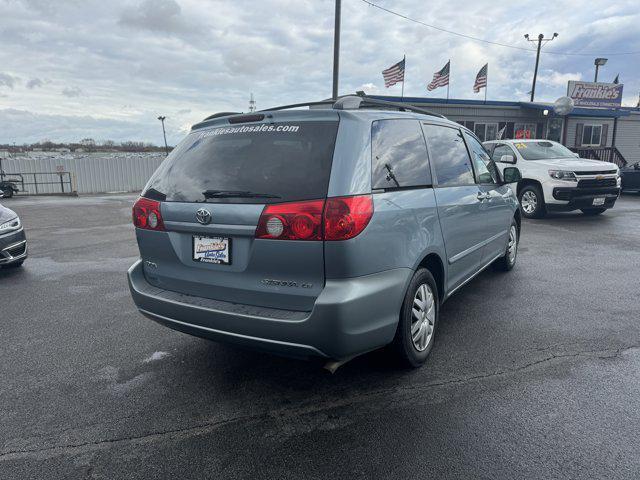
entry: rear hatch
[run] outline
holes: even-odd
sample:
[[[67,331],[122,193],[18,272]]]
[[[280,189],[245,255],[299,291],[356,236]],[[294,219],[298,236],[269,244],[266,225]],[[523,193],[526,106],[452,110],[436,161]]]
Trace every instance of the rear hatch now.
[[[136,230],[147,281],[161,288],[196,296],[242,304],[293,310],[310,310],[324,286],[324,250],[322,241],[256,239],[255,234],[262,211],[268,205],[326,198],[338,125],[338,115],[329,110],[321,112],[274,112],[263,117],[243,117],[252,121],[219,119],[214,124],[195,129],[170,155],[148,182],[142,197],[160,202],[160,209],[165,231]]]

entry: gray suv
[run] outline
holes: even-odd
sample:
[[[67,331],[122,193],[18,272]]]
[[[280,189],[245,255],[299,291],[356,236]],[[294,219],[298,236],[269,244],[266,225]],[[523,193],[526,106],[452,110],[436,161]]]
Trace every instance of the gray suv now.
[[[335,102],[286,106],[249,114],[217,114],[196,125],[152,176],[132,211],[141,258],[128,271],[129,288],[140,312],[151,319],[176,330],[217,341],[230,342],[293,357],[321,357],[336,363],[389,344],[408,365],[419,366],[425,361],[433,345],[440,307],[453,293],[490,264],[509,271],[515,264],[520,228],[518,201],[508,184],[519,180],[517,168],[506,168],[501,175],[474,133],[438,115],[415,107],[348,95]]]

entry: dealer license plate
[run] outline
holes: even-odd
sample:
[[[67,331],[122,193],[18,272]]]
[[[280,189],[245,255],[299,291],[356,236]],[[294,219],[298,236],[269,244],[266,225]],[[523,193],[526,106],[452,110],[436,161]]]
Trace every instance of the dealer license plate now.
[[[193,236],[193,260],[199,262],[219,264],[223,264],[227,265],[231,263],[231,240],[225,237]]]
[[[605,201],[605,197],[597,197],[593,199],[592,205],[595,206],[599,206],[604,205]]]

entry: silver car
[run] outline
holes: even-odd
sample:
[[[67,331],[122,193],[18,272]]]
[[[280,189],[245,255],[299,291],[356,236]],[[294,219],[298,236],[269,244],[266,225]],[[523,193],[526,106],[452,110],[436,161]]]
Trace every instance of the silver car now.
[[[215,115],[196,125],[154,173],[132,211],[141,258],[127,272],[132,296],[141,313],[161,324],[189,334],[296,357],[319,357],[338,362],[392,343],[399,357],[412,367],[424,363],[433,345],[441,304],[468,281],[492,263],[503,270],[511,270],[516,261],[521,219],[517,199],[507,184],[519,180],[517,168],[506,168],[501,175],[474,133],[436,114],[409,106],[352,96],[304,110],[282,107],[256,113]]]

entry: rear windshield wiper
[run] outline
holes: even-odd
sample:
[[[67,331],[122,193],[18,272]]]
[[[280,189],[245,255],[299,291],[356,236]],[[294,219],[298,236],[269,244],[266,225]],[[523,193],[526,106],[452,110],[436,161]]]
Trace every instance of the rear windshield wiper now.
[[[262,193],[258,193],[247,191],[218,190],[206,190],[202,193],[206,199],[213,198],[230,198],[234,197],[243,198],[282,198],[279,195]]]

